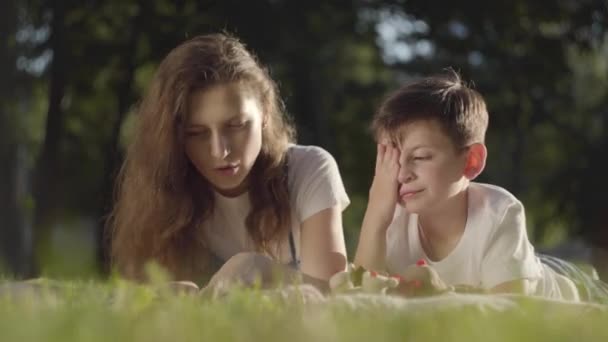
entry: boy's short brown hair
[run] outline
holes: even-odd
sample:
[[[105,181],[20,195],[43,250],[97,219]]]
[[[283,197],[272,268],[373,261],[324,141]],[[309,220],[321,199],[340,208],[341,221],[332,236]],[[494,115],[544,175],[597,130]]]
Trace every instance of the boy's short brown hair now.
[[[400,129],[403,125],[420,120],[437,120],[457,148],[462,148],[474,143],[484,143],[485,135],[488,125],[488,114],[485,102],[479,93],[465,84],[456,72],[450,69],[446,73],[421,79],[403,86],[386,98],[375,115],[372,124],[372,131],[377,138],[381,132],[387,132],[392,138],[398,138]]]

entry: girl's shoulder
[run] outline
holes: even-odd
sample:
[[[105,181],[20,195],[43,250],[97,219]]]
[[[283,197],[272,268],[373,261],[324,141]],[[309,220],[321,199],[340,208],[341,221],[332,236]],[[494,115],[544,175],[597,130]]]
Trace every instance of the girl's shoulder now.
[[[298,178],[307,178],[312,176],[315,174],[331,173],[338,169],[338,167],[334,157],[327,151],[321,147],[312,145],[290,145],[287,152],[289,176],[291,179]]]
[[[321,163],[329,161],[335,162],[335,161],[332,155],[322,147],[313,145],[303,145],[293,144],[288,147],[287,156],[288,154],[288,160],[290,165],[294,164],[296,165],[312,163]]]
[[[287,153],[288,161],[288,180],[291,199],[298,208],[305,207],[312,210],[303,210],[303,212],[312,212],[320,206],[324,208],[334,205],[338,203],[344,208],[348,205],[349,200],[344,187],[337,163],[333,156],[323,148],[318,146],[295,145],[291,145]],[[306,213],[301,216],[307,217]]]

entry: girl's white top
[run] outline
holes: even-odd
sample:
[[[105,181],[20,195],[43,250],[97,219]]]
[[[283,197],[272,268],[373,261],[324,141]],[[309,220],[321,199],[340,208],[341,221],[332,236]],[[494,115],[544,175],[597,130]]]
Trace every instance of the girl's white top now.
[[[343,184],[336,161],[329,153],[320,147],[314,146],[290,145],[288,152],[288,186],[292,220],[292,229],[298,260],[300,255],[300,226],[306,219],[323,210],[338,205],[343,210],[348,206],[350,202]],[[215,192],[216,201],[214,210],[210,218],[203,223],[203,227],[209,247],[214,254],[221,259],[226,260],[238,253],[255,251],[253,243],[246,230],[245,220],[250,211],[251,204],[248,192],[236,197],[227,197]],[[280,262],[288,263],[292,261],[289,247],[288,236],[275,247],[279,250],[278,256]]]

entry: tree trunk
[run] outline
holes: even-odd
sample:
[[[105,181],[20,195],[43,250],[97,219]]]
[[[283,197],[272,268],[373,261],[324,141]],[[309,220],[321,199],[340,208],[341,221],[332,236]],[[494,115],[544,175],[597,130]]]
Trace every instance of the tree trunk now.
[[[24,83],[20,78],[15,66],[18,53],[18,47],[12,46],[5,46],[0,52],[0,74],[2,78],[0,85],[0,272],[9,275],[19,278],[24,276],[28,273],[29,263],[28,254],[31,249],[30,243],[26,239],[28,235],[23,204],[26,175],[25,165],[19,153],[19,144],[15,130],[20,114],[14,112],[18,104],[14,99],[19,98],[18,91]],[[8,42],[18,29],[17,16],[18,11],[16,1],[10,0],[5,2],[3,10],[0,14],[0,42]]]
[[[34,241],[35,267],[31,276],[35,276],[39,273],[46,246],[51,233],[50,229],[53,219],[54,204],[53,197],[58,188],[57,184],[59,175],[58,169],[60,164],[60,145],[64,130],[63,121],[64,114],[60,104],[64,98],[67,82],[66,78],[67,70],[65,36],[65,9],[63,1],[52,1],[51,6],[52,12],[50,46],[53,52],[53,56],[50,66],[49,103],[46,121],[45,136],[36,164],[34,190],[35,207],[34,218]]]
[[[15,142],[3,141],[0,144],[0,165],[4,165],[0,169],[0,255],[3,271],[17,278],[25,276],[28,271],[28,263],[27,256],[30,249],[25,237],[26,229],[22,205],[25,178],[23,173],[24,169],[18,153],[18,146]]]

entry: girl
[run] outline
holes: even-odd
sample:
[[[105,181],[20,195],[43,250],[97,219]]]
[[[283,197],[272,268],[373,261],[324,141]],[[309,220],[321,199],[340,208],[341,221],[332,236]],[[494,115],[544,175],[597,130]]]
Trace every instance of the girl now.
[[[166,268],[175,279],[201,282],[216,271],[215,264],[225,262],[223,276],[246,278],[257,267],[264,277],[268,265],[287,264],[304,275],[305,279],[321,284],[347,265],[341,214],[349,203],[335,160],[320,147],[293,145],[293,130],[286,118],[275,84],[267,72],[236,38],[223,34],[212,34],[192,38],[171,51],[161,63],[152,83],[138,110],[138,123],[118,178],[117,199],[110,220],[113,263],[122,274],[133,279],[143,280],[145,263],[153,261]]]

